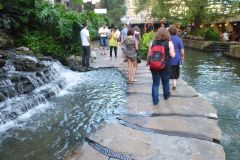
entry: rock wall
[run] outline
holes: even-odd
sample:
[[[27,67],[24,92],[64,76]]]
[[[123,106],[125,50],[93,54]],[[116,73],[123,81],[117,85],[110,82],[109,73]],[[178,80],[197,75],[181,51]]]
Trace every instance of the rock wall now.
[[[9,36],[1,30],[0,31],[0,49],[5,49],[12,48],[14,46],[14,42],[10,36]]]
[[[183,39],[184,45],[191,48],[203,50],[204,48],[212,44],[213,43],[215,42],[213,41],[203,41],[195,40]]]

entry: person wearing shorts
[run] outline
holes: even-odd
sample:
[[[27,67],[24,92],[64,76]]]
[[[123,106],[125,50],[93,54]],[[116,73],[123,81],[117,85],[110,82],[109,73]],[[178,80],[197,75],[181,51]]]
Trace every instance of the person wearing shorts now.
[[[179,78],[180,74],[180,66],[183,62],[184,58],[184,45],[181,38],[178,36],[177,35],[177,28],[175,26],[171,25],[168,29],[171,35],[171,41],[173,42],[174,46],[175,54],[176,52],[175,57],[171,58],[170,62],[171,66],[171,72],[170,79],[174,80],[173,81],[173,85],[172,89],[175,90],[176,90],[176,80]]]
[[[99,28],[98,33],[100,37],[100,49],[101,55],[106,55],[107,40],[108,36],[108,30],[104,24],[103,26]]]

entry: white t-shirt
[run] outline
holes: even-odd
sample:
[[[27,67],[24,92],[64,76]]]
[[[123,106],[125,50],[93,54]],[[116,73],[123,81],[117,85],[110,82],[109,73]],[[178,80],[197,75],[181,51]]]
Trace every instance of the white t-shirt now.
[[[223,40],[228,41],[230,39],[228,37],[228,33],[226,32],[224,32],[223,35]]]
[[[109,32],[107,28],[100,27],[102,28],[99,28],[98,32],[100,35],[100,37],[107,37],[108,36],[108,32]]]
[[[120,38],[121,33],[120,32],[118,29],[116,30],[117,38]]]
[[[88,38],[90,35],[89,36],[89,31],[85,28],[81,30],[80,34],[81,36],[82,46],[90,46],[90,42],[89,42]]]

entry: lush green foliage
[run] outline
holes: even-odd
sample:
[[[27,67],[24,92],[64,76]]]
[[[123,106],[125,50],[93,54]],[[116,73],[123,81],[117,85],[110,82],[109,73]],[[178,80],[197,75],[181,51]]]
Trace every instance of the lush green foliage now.
[[[214,41],[218,41],[219,39],[219,32],[218,31],[211,28],[209,28],[207,29],[206,30],[204,35],[204,39],[207,40]]]
[[[77,40],[79,37],[79,33],[83,23],[88,23],[89,27],[90,34],[92,39],[96,39],[98,36],[97,32],[99,27],[103,24],[108,24],[108,19],[102,15],[98,15],[92,12],[88,12],[80,13],[75,11],[67,10],[61,5],[56,5],[54,6],[50,4],[45,2],[46,3],[38,3],[37,6],[37,17],[40,22],[44,25],[48,27],[48,31],[55,34],[60,36],[60,38]]]
[[[195,37],[193,36],[199,36],[203,37],[204,40],[217,41],[219,40],[220,34],[218,29],[217,28],[217,27],[206,28],[204,27],[200,29],[193,33],[195,34],[191,36]]]
[[[10,30],[15,33],[19,33],[20,32],[26,28],[30,26],[34,23],[34,10],[35,0],[2,0],[4,1],[0,2],[0,20],[1,18],[0,24],[0,28],[2,28]]]
[[[109,19],[110,19],[112,24],[116,25],[120,25],[121,23],[121,19],[126,13],[125,1],[123,0],[101,0],[101,7],[106,8],[108,13],[107,15]]]
[[[86,15],[88,15],[87,20],[88,20],[89,30],[91,37],[92,40],[98,39],[99,38],[98,33],[98,31],[99,27],[103,25],[103,24],[107,24],[108,25],[110,23],[108,18],[104,16],[96,14],[92,12],[90,12]]]
[[[27,47],[31,48],[32,51],[36,53],[41,53],[49,55],[51,53],[55,55],[56,55],[59,53],[64,53],[64,51],[60,44],[57,44],[52,36],[46,33],[35,31],[31,32],[26,32],[23,36],[21,40],[21,43],[25,44]]]
[[[151,13],[153,17],[156,17],[162,19],[162,18],[166,18],[173,21],[173,22],[183,24],[190,24],[194,23],[194,28],[195,32],[200,27],[201,23],[209,23],[218,18],[221,17],[231,16],[233,14],[239,14],[240,12],[239,8],[240,6],[240,1],[224,0],[136,0],[136,3],[137,7],[136,12],[139,12],[145,9],[151,8],[152,9]]]
[[[142,40],[141,39],[140,54],[141,58],[146,59],[147,57],[149,46],[149,45],[154,38],[155,37],[155,33],[152,31],[153,32],[146,33],[144,34]]]
[[[83,23],[88,23],[91,39],[99,38],[97,32],[100,25],[109,23],[108,18],[102,15],[98,15],[92,12],[84,12],[80,13],[69,9],[65,6],[60,4],[53,5],[48,2],[44,0],[8,0],[0,3],[0,13],[9,17],[5,21],[10,21],[9,28],[4,28],[12,32],[14,36],[19,35],[16,39],[20,37],[19,45],[25,45],[29,47],[36,53],[42,53],[55,56],[55,57],[64,58],[72,54],[81,54],[80,33]],[[1,21],[1,17],[0,15],[0,28],[5,26],[1,26],[5,22]],[[82,3],[82,0],[76,0],[75,3]]]

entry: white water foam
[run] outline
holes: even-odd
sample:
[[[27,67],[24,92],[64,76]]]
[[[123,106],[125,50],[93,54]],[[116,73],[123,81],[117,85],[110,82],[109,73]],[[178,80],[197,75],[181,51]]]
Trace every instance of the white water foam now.
[[[32,117],[34,114],[43,113],[51,106],[53,105],[51,104],[47,102],[48,103],[42,104],[41,104],[25,113],[14,120],[10,121],[5,124],[0,126],[0,133],[3,132],[7,131],[8,129],[15,128],[23,126],[23,121],[25,121]]]
[[[38,92],[47,88],[52,89],[56,96],[63,96],[69,94],[71,94],[71,89],[72,89],[80,83],[87,80],[88,78],[84,74],[77,72],[72,71],[69,69],[65,67],[58,62],[45,62],[45,64],[52,64],[52,67],[58,72],[59,76],[56,80],[63,80],[65,85],[64,85],[62,90],[57,86],[53,83],[50,83],[40,87],[34,90],[33,93],[38,93]],[[37,113],[45,112],[45,110],[51,106],[48,101],[47,103],[41,104],[29,110],[25,113],[19,116],[19,117],[14,120],[10,121],[5,124],[0,126],[0,132],[4,132],[9,129],[12,128],[17,127],[21,127],[21,125],[33,115]],[[0,107],[5,104],[8,103],[10,104],[11,102],[19,100],[23,101],[26,100],[26,96],[20,96],[18,97],[14,97],[10,99],[8,99],[4,102],[0,103]],[[19,121],[24,121],[22,122]]]
[[[24,56],[20,56],[21,58],[25,58],[33,61],[36,62],[38,61],[36,58],[31,56],[26,55]]]

